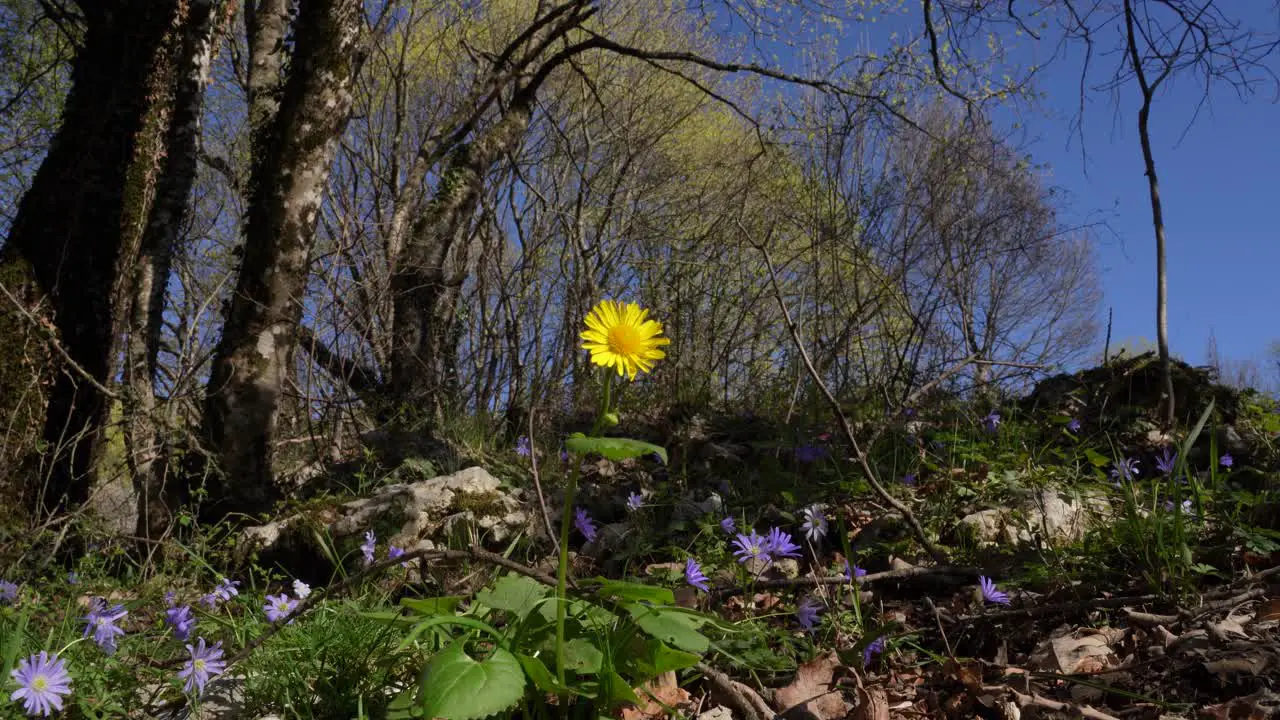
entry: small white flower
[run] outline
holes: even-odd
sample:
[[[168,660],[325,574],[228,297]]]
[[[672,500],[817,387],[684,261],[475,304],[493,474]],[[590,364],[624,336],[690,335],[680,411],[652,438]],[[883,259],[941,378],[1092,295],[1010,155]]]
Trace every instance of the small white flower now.
[[[311,590],[310,586],[300,580],[295,579],[292,584],[295,596],[300,600],[304,599],[311,594]]]
[[[810,542],[815,543],[819,542],[826,535],[828,528],[828,521],[819,506],[816,505],[806,508],[803,513],[806,519],[802,526],[806,536]]]

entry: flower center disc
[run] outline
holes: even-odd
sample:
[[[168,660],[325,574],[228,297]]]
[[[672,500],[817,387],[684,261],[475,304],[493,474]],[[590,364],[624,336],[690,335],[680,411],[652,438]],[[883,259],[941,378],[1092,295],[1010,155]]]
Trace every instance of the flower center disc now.
[[[43,675],[37,675],[31,683],[32,690],[39,692],[45,691],[49,684],[48,679]]]
[[[611,351],[619,355],[636,355],[642,348],[642,337],[635,327],[627,325],[618,325],[610,328],[608,335],[608,344]]]

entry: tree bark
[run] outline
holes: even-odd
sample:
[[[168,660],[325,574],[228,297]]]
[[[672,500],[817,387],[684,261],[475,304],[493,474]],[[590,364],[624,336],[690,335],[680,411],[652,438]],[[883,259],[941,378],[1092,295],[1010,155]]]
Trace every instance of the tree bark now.
[[[284,57],[285,1],[265,0],[250,11],[250,113],[254,138],[244,250],[236,286],[226,312],[223,333],[215,351],[204,416],[206,441],[217,462],[209,498],[201,512],[208,519],[221,519],[231,513],[256,513],[268,510],[281,495],[273,480],[273,449],[281,398],[292,366],[317,217],[338,143],[348,121],[353,98],[352,85],[359,66],[362,4],[359,0],[312,0],[300,4],[287,78],[277,84]]]
[[[138,507],[137,537],[159,539],[170,527],[173,510],[183,499],[167,481],[166,445],[156,415],[155,384],[166,288],[197,167],[202,105],[220,29],[234,9],[234,0],[190,0],[182,32],[173,38],[172,87],[163,93],[168,120],[163,163],[155,183],[154,196],[146,226],[139,239],[124,302],[129,311],[126,318],[123,379],[127,389],[124,429],[128,462],[137,493]]]
[[[26,286],[15,293],[46,305],[68,360],[54,377],[44,417],[42,466],[26,485],[25,504],[38,515],[52,513],[82,504],[87,499],[109,409],[115,331],[120,325],[118,305],[122,252],[130,223],[145,215],[147,181],[163,147],[148,142],[147,131],[154,128],[155,82],[166,70],[163,47],[180,16],[180,0],[132,0],[113,3],[109,9],[95,3],[82,3],[86,25],[83,45],[73,64],[72,81],[61,124],[28,193],[23,197],[0,260],[0,266],[29,268]]]

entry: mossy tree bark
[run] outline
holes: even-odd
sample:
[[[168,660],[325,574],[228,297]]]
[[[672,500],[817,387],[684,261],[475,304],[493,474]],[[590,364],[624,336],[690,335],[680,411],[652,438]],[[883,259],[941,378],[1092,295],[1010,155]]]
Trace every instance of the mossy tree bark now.
[[[233,513],[255,513],[268,510],[280,494],[273,477],[273,451],[282,397],[292,366],[317,217],[337,146],[347,124],[353,98],[353,83],[362,59],[363,4],[357,0],[315,0],[300,4],[288,44],[290,3],[285,0],[258,0],[245,5],[250,50],[248,83],[253,154],[242,260],[236,286],[226,310],[223,332],[214,354],[204,416],[204,435],[218,467],[206,480],[210,493],[201,515],[216,520]]]
[[[129,269],[128,237],[133,223],[145,220],[150,199],[147,192],[159,148],[150,140],[161,118],[157,116],[156,82],[168,71],[165,44],[182,17],[184,4],[178,0],[135,0],[106,4],[86,1],[78,3],[84,22],[83,43],[73,63],[71,85],[60,126],[28,192],[23,196],[0,259],[3,267],[30,269],[8,289],[16,297],[27,299],[50,318],[63,353],[49,355],[61,359],[48,391],[40,462],[26,480],[24,503],[37,514],[48,514],[82,504],[88,496],[108,414],[116,346],[115,331],[120,325],[121,278]]]

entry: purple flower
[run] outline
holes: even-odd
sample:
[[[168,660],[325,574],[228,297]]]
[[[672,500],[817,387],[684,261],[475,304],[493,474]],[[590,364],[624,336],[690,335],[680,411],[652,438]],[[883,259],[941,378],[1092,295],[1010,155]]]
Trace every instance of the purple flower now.
[[[12,693],[11,700],[22,700],[25,712],[31,716],[39,715],[46,716],[63,709],[63,697],[71,693],[71,676],[67,673],[64,663],[56,654],[51,657],[45,650],[19,661],[18,667],[10,672],[12,677],[20,687]]]
[[[233,597],[238,595],[237,586],[241,583],[238,581],[232,581],[222,577],[215,588],[214,593],[223,600],[228,601]]]
[[[766,540],[766,551],[770,557],[800,557],[800,547],[792,542],[791,535],[776,527],[771,529]]]
[[[729,534],[734,534],[736,531],[736,524],[735,520],[731,515],[722,519],[719,523],[720,526],[723,531]]]
[[[363,561],[366,566],[370,564],[374,561],[374,554],[376,547],[376,535],[372,530],[368,530],[364,535],[365,542],[359,546],[363,557]]]
[[[67,579],[68,584],[73,585],[79,584],[80,580],[78,573],[74,571],[70,571],[68,574]]]
[[[704,592],[709,592],[708,579],[704,574],[698,562],[692,558],[686,560],[685,576],[686,582],[691,586]]]
[[[768,541],[753,530],[750,535],[738,534],[733,544],[737,549],[734,554],[740,563],[746,563],[750,558],[767,562],[771,560],[768,548]]]
[[[851,566],[847,558],[844,562],[844,576],[849,582],[853,582],[855,578],[862,577],[867,574],[866,570],[856,566]]]
[[[1131,482],[1134,478],[1140,474],[1139,465],[1139,461],[1131,458],[1123,458],[1115,463],[1111,472],[1111,477],[1118,482],[1122,480]]]
[[[873,657],[883,652],[885,644],[884,637],[880,636],[864,647],[863,654],[864,668],[868,667]]]
[[[393,560],[402,556],[405,554],[405,550],[401,548],[392,545],[388,545],[388,558]],[[401,562],[401,567],[408,567],[408,562]]]
[[[1187,499],[1182,501],[1180,506],[1183,513],[1189,515],[1193,514],[1194,505],[1191,499]],[[1173,513],[1178,506],[1171,500],[1166,500],[1164,504],[1164,508],[1168,513]]]
[[[818,445],[807,444],[795,448],[795,457],[800,463],[809,464],[817,461],[827,456],[828,452],[827,448]]]
[[[1231,468],[1234,464],[1234,460],[1230,453],[1224,453],[1219,460],[1219,464],[1223,467],[1227,468]]]
[[[640,492],[631,492],[628,497],[626,504],[628,511],[635,512],[641,509],[645,500]]]
[[[903,485],[909,487],[914,487],[917,482],[916,476],[910,473],[903,476],[902,481]]]
[[[531,454],[531,447],[529,438],[526,436],[521,436],[517,440],[515,450],[518,455],[524,457],[529,457]]]
[[[575,526],[578,530],[589,543],[594,542],[597,536],[597,529],[592,519],[584,508],[576,508],[574,522]]]
[[[569,454],[566,449],[562,448],[559,453],[559,457],[562,463],[567,463],[569,460]]]
[[[190,658],[178,673],[178,679],[185,679],[184,691],[190,693],[194,690],[197,695],[201,694],[211,677],[221,674],[225,669],[225,662],[221,659],[223,655],[220,641],[211,646],[206,646],[204,638],[199,638],[195,646],[185,645],[190,654]]]
[[[818,621],[818,615],[823,606],[810,598],[807,598],[798,605],[796,615],[799,623],[804,630],[810,631],[814,628]]]
[[[811,506],[802,511],[806,519],[802,526],[809,541],[816,544],[826,535],[828,528],[828,522],[822,511],[816,506]]]
[[[1169,446],[1164,446],[1160,455],[1156,456],[1156,467],[1159,472],[1166,475],[1172,474],[1176,466],[1178,455],[1177,453],[1171,453]]]
[[[176,593],[171,590],[165,593],[164,598],[167,607],[173,607],[176,603]]]
[[[0,604],[14,604],[18,598],[19,588],[17,584],[6,580],[0,580]]]
[[[1069,420],[1066,427],[1069,431],[1074,434],[1079,432],[1081,428],[1081,422],[1077,419],[1073,418]]]
[[[995,433],[1002,421],[1000,414],[994,411],[993,411],[980,420],[986,432]]]
[[[295,579],[292,583],[293,590],[296,597],[300,600],[304,599],[310,595],[312,591],[311,587],[301,580]]]
[[[210,610],[216,609],[219,599],[219,595],[215,592],[211,592],[201,597],[200,603]]]
[[[979,584],[981,593],[984,600],[993,604],[1010,605],[1010,600],[1008,594],[997,589],[996,584],[990,579],[984,576],[979,576]]]
[[[83,637],[87,637],[92,633],[94,642],[108,654],[113,654],[117,648],[116,643],[116,638],[125,634],[124,630],[115,624],[127,615],[128,611],[120,604],[108,608],[104,599],[98,598],[93,601],[89,614],[82,618],[87,622]]]
[[[274,623],[288,617],[298,603],[282,593],[277,596],[271,596],[269,594],[266,598],[267,602],[263,608],[269,621]]]
[[[197,622],[189,606],[169,607],[165,612],[165,622],[172,627],[175,639],[182,641],[186,641]]]

